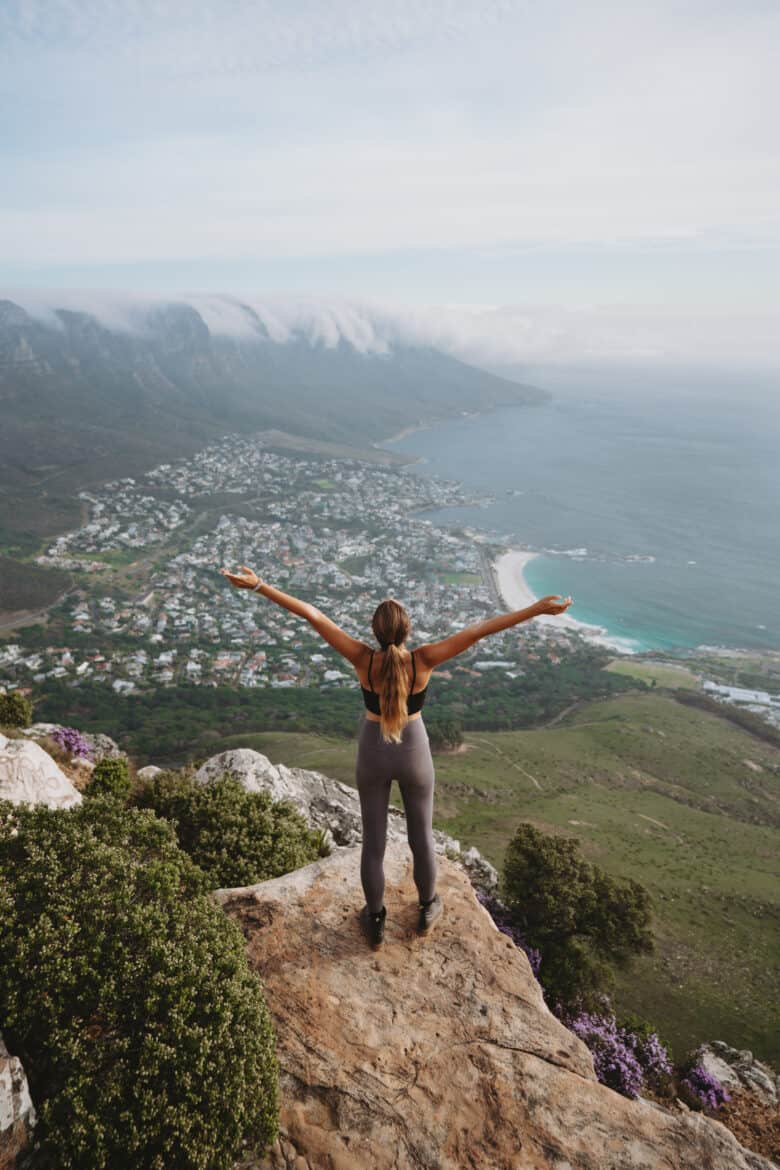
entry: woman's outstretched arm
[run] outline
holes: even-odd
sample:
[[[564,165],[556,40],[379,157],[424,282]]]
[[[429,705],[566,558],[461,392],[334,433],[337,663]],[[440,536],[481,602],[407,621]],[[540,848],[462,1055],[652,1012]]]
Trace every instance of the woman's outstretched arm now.
[[[561,601],[559,595],[548,595],[524,609],[502,614],[471,626],[440,641],[426,644],[419,647],[416,652],[425,666],[430,669],[458,655],[486,636],[499,632],[542,614],[558,614],[564,612],[572,602],[571,596]]]
[[[223,567],[220,571],[235,587],[249,589],[260,593],[265,597],[296,615],[305,618],[323,639],[354,665],[368,654],[368,648],[366,644],[352,637],[316,607],[278,589],[263,581],[248,566],[239,566],[240,573],[232,573]]]

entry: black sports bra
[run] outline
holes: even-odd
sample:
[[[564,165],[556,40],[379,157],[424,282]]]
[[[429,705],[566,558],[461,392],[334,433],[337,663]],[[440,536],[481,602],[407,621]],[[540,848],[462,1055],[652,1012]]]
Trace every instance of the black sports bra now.
[[[407,711],[409,715],[419,712],[423,706],[428,687],[416,693],[412,694],[416,678],[416,665],[414,657],[414,651],[410,651],[413,671],[410,692],[407,698]],[[371,650],[368,672],[368,679],[371,690],[361,687],[366,709],[375,714],[380,715],[379,694],[373,690],[371,678],[374,650]]]

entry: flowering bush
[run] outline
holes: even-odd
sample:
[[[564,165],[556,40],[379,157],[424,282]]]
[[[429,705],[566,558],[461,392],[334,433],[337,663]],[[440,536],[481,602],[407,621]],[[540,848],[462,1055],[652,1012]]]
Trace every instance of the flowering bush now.
[[[566,1026],[584,1041],[593,1055],[595,1072],[599,1081],[628,1097],[636,1098],[646,1083],[658,1088],[672,1073],[672,1064],[667,1051],[654,1030],[639,1020],[635,1028],[618,1024],[611,1012],[597,1013],[582,1012],[564,1019]]]
[[[617,1025],[614,1016],[584,1012],[566,1021],[568,1028],[581,1038],[593,1054],[594,1069],[600,1082],[630,1098],[637,1098],[644,1083],[643,1070],[633,1046],[628,1040],[625,1031]]]
[[[701,1061],[701,1053],[697,1050],[689,1063],[687,1071],[680,1083],[680,1088],[688,1101],[696,1107],[717,1110],[721,1105],[730,1100],[730,1095],[720,1081],[704,1067]]]
[[[50,738],[70,754],[76,756],[91,758],[93,754],[93,749],[82,733],[75,728],[60,726],[52,732]]]
[[[656,1089],[662,1088],[672,1075],[673,1067],[667,1050],[656,1033],[650,1026],[639,1021],[630,1025],[624,1021],[622,1028],[627,1043],[633,1050],[643,1070],[647,1083]]]
[[[542,957],[539,949],[529,946],[516,926],[513,925],[508,909],[497,899],[478,891],[476,896],[481,905],[485,907],[491,916],[499,931],[511,939],[527,956],[534,976],[538,978]]]

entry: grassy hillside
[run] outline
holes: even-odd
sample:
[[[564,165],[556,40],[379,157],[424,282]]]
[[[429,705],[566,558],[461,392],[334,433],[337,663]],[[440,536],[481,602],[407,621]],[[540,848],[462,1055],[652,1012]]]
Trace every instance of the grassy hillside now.
[[[649,888],[655,901],[657,952],[639,962],[620,979],[619,1004],[656,1022],[678,1054],[702,1039],[720,1038],[777,1062],[780,1058],[780,1013],[776,993],[780,915],[778,828],[780,776],[780,751],[712,713],[682,706],[664,694],[632,694],[582,706],[546,730],[466,734],[466,751],[437,757],[436,826],[477,847],[500,869],[504,851],[518,821],[525,818],[545,830],[577,836],[587,855],[614,875],[635,877]],[[229,746],[253,746],[278,762],[319,770],[352,784],[355,744],[315,735],[272,733],[230,737]],[[198,744],[206,755],[229,745],[214,739],[212,745]],[[401,807],[395,787],[392,803]]]

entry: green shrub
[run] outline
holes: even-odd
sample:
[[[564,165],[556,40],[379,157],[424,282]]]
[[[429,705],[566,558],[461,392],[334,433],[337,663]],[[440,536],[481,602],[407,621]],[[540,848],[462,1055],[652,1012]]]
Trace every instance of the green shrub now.
[[[432,751],[451,750],[460,746],[463,742],[463,729],[460,721],[452,719],[432,719],[426,726]]]
[[[16,691],[0,694],[0,726],[21,727],[29,727],[32,721],[33,705],[30,699]]]
[[[650,894],[636,881],[619,882],[581,856],[577,839],[546,835],[527,823],[520,824],[506,851],[503,876],[503,897],[514,922],[529,944],[542,952],[539,978],[552,1005],[559,1003],[568,1008],[596,1009],[613,984],[613,967],[626,965],[634,954],[652,950]]]
[[[213,887],[222,888],[254,884],[284,874],[316,860],[320,853],[317,835],[309,829],[304,819],[290,802],[273,802],[268,793],[248,793],[231,774],[225,773],[206,784],[198,784],[190,775],[165,772],[154,777],[133,797],[133,803],[142,808],[149,808],[174,824],[180,846],[207,875]]]
[[[129,776],[127,760],[123,758],[104,757],[97,762],[92,772],[84,793],[88,798],[107,796],[123,801],[128,797],[131,787],[131,781]]]
[[[319,828],[314,831],[314,844],[318,857],[326,857],[330,855],[332,851],[331,838],[327,829]]]
[[[171,827],[148,812],[124,809],[116,800],[95,798],[68,812],[0,802],[0,1017],[10,1047],[24,1062],[39,1115],[40,1166],[69,1170],[229,1170],[245,1140],[262,1151],[277,1133],[277,1069],[272,1025],[259,982],[247,965],[243,936],[206,893],[207,879],[177,845]]]

